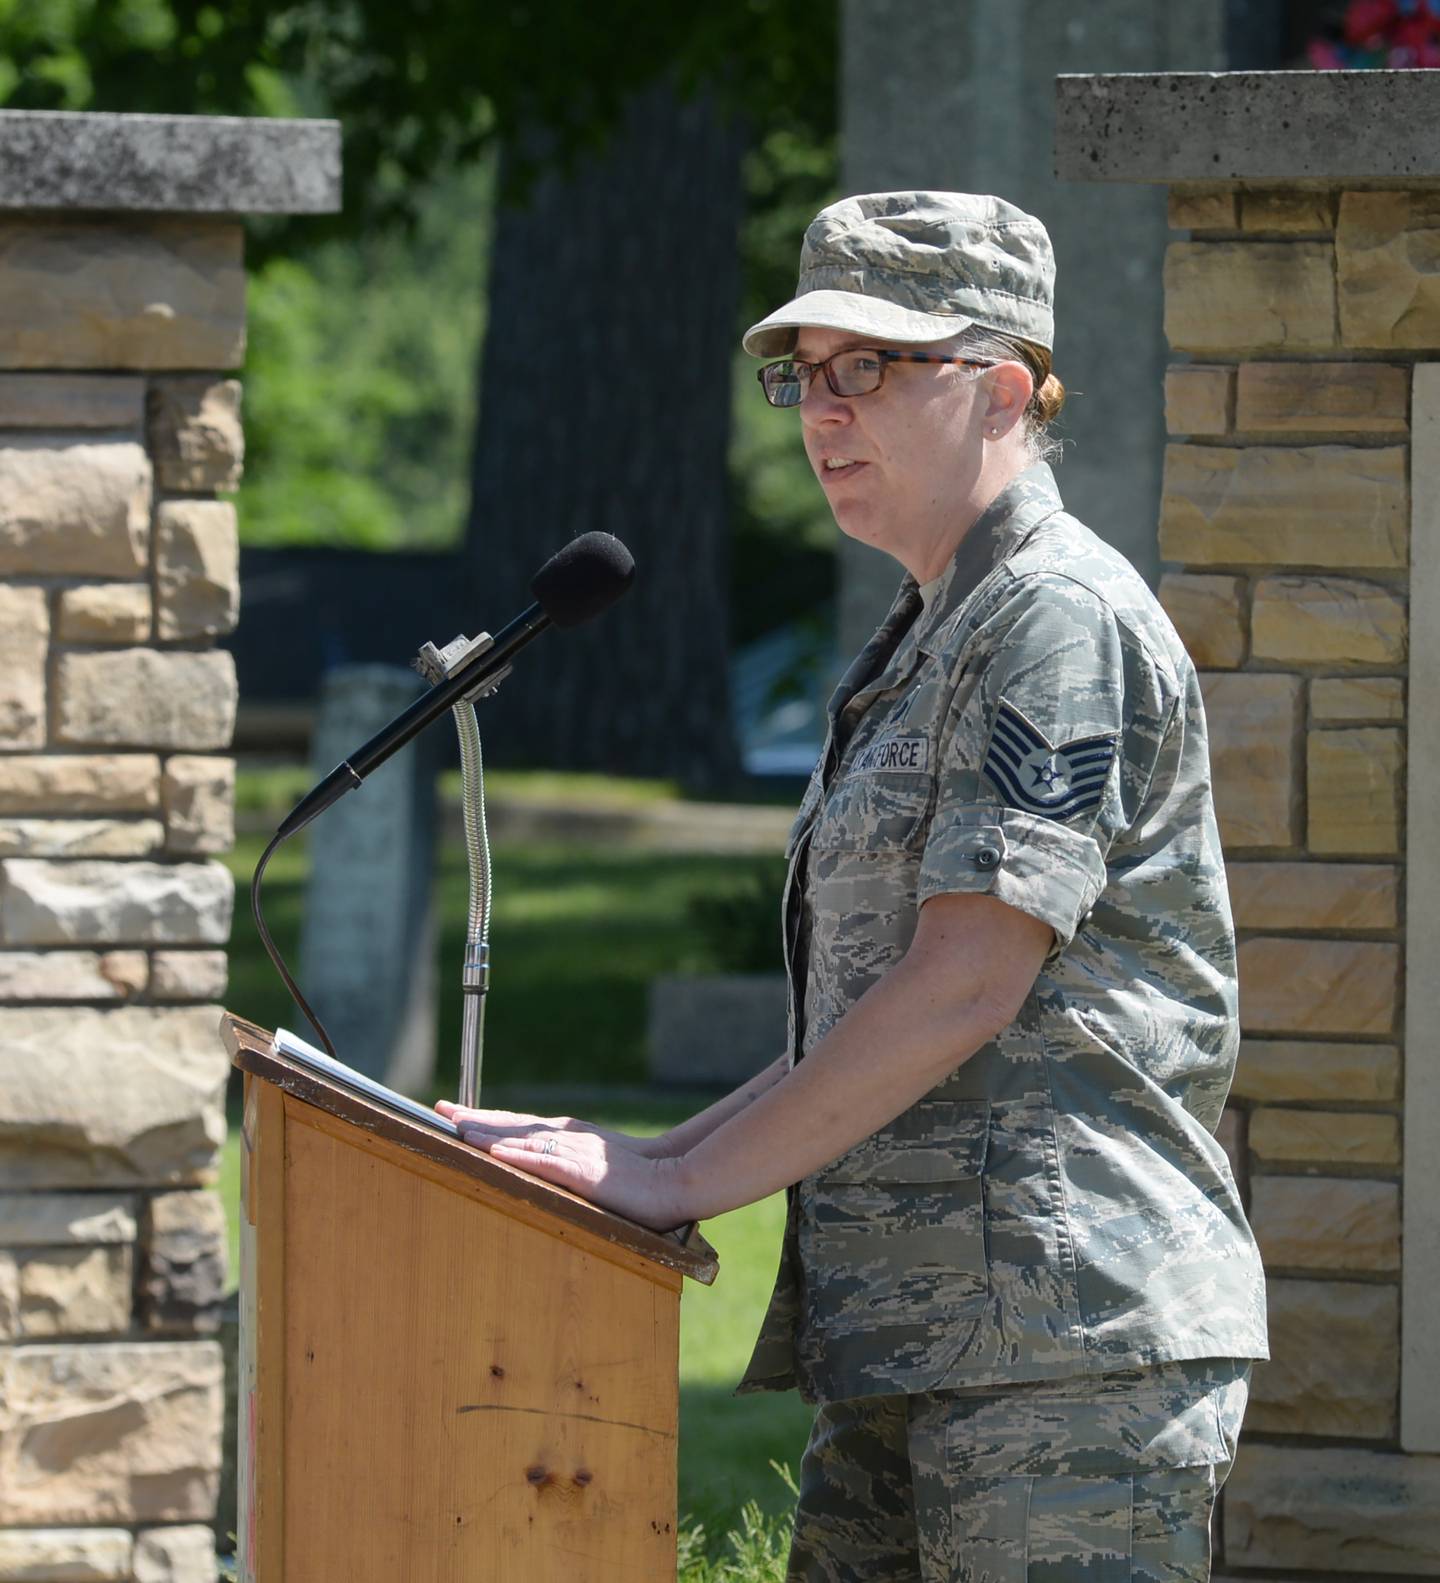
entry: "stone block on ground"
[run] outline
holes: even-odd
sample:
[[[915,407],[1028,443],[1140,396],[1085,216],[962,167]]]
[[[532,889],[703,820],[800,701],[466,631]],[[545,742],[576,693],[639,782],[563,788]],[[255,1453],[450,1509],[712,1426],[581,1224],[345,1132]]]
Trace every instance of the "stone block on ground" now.
[[[1202,669],[1227,669],[1239,666],[1246,656],[1245,615],[1246,587],[1244,578],[1168,573],[1161,578],[1157,596],[1196,666]]]
[[[1400,1269],[1400,1225],[1399,1188],[1393,1183],[1355,1179],[1256,1175],[1251,1178],[1250,1220],[1267,1269],[1391,1273]]]
[[[133,1536],[127,1529],[78,1527],[74,1528],[18,1529],[0,1531],[0,1583],[132,1583]]]
[[[0,1008],[0,1179],[15,1190],[195,1184],[208,1180],[225,1133],[222,1097],[230,1063],[219,1034],[220,1009],[209,1006],[176,1008]]]
[[[0,443],[0,574],[85,576],[135,578],[148,569],[152,465],[141,445],[130,441],[80,441],[57,436],[11,434]]]
[[[720,976],[680,976],[655,978],[650,987],[647,1040],[649,1075],[657,1082],[687,1085],[734,1087],[770,1064],[783,1047],[786,1022],[785,978],[779,974],[731,974]]]
[[[22,1525],[204,1521],[214,1513],[219,1474],[223,1368],[218,1346],[211,1341],[16,1346],[0,1359],[0,1523]]]
[[[1271,1361],[1256,1365],[1246,1417],[1247,1431],[1383,1439],[1394,1438],[1399,1381],[1399,1292],[1395,1286],[1312,1280],[1274,1280],[1269,1283],[1267,1306]]]
[[[1311,718],[1314,724],[1353,724],[1399,722],[1405,718],[1405,683],[1400,677],[1315,678],[1310,687]]]
[[[62,642],[130,644],[144,643],[150,638],[152,626],[152,599],[149,585],[144,583],[100,583],[66,589],[60,594],[55,634]]]
[[[199,500],[167,500],[157,509],[155,559],[156,576],[156,631],[159,638],[166,641],[226,634],[234,628],[239,610],[239,560],[236,512],[231,503]]]
[[[1261,1102],[1316,1101],[1384,1102],[1398,1099],[1400,1090],[1400,1054],[1394,1045],[1261,1039],[1242,1039],[1231,1097]]]
[[[1171,444],[1166,451],[1162,489],[1160,543],[1162,558],[1198,567],[1242,565],[1393,569],[1405,566],[1408,553],[1409,511],[1405,447],[1368,448],[1332,445],[1223,447]]]
[[[223,370],[240,367],[245,350],[245,282],[242,227],[234,221],[177,218],[98,220],[23,218],[0,220],[0,366],[12,369],[130,369]]]
[[[1252,647],[1256,659],[1305,664],[1322,663],[1397,666],[1406,658],[1408,632],[1407,604],[1404,595],[1394,588],[1356,579],[1316,576],[1282,575],[1262,577],[1255,586],[1252,610]]]
[[[177,1329],[213,1335],[219,1328],[221,1301],[225,1293],[227,1270],[227,1228],[224,1208],[217,1194],[204,1191],[160,1193],[149,1200],[143,1216],[140,1242],[141,1264],[137,1286],[141,1322],[150,1331]]]
[[[1222,436],[1229,432],[1234,408],[1235,369],[1227,366],[1184,365],[1168,369],[1165,378],[1165,407],[1167,433],[1197,436]]]
[[[1287,847],[1295,845],[1299,821],[1300,769],[1303,693],[1299,678],[1285,675],[1208,673],[1201,676],[1219,829],[1227,848]]]
[[[1234,862],[1225,865],[1235,925],[1242,930],[1343,930],[1347,931],[1392,930],[1399,927],[1399,869],[1389,865],[1314,862]]]
[[[321,1006],[337,1049],[350,1065],[406,1093],[422,1090],[433,1077],[435,1057],[435,934],[437,914],[431,880],[439,733],[429,733],[367,777],[364,795],[345,798],[313,827],[301,934],[300,979]],[[416,675],[393,665],[336,666],[326,674],[311,752],[312,772],[317,780],[415,700],[424,689]]]
[[[160,378],[152,381],[148,394],[149,437],[158,483],[162,489],[190,492],[232,491],[238,487],[243,466],[244,440],[240,414],[241,388],[239,380],[197,376]]]
[[[1308,844],[1313,852],[1363,855],[1399,853],[1403,828],[1404,743],[1401,731],[1378,727],[1309,732],[1308,740]]]
[[[1242,1030],[1249,1033],[1387,1036],[1395,1026],[1401,952],[1397,945],[1379,942],[1257,937],[1242,942],[1239,949],[1240,1014]]]
[[[0,895],[0,933],[8,943],[21,946],[222,944],[228,938],[235,885],[227,868],[215,861],[173,863],[80,861],[56,862],[33,859],[10,859],[4,863],[4,888]]]
[[[1408,370],[1394,364],[1306,361],[1277,363],[1255,362],[1240,364],[1236,389],[1235,427],[1242,432],[1291,433],[1404,434],[1408,428],[1409,386]]]
[[[79,1247],[135,1243],[138,1233],[138,1202],[135,1195],[108,1192],[22,1193],[0,1192],[0,1247]]]
[[[215,1583],[217,1572],[215,1534],[210,1527],[203,1525],[187,1525],[143,1530],[136,1537],[134,1556],[134,1583]]]
[[[1335,243],[1339,320],[1343,344],[1348,347],[1426,349],[1440,348],[1440,283],[1433,263],[1440,246],[1440,195],[1419,191],[1351,191],[1342,194]]]
[[[156,951],[151,955],[150,972],[150,996],[157,1001],[221,1001],[228,983],[228,960],[225,951],[191,951]]]
[[[1249,1146],[1258,1160],[1268,1163],[1399,1166],[1401,1154],[1400,1118],[1392,1114],[1304,1110],[1265,1106],[1254,1111],[1249,1118]]]
[[[233,759],[211,756],[176,755],[165,760],[162,794],[166,820],[166,844],[172,852],[209,854],[228,851],[234,843],[234,810],[235,764]]]
[[[46,660],[49,637],[49,617],[44,589],[29,587],[17,587],[0,584],[0,749],[43,747],[46,736]]]
[[[151,752],[130,754],[56,755],[16,757],[0,756],[0,815],[48,815],[63,807],[67,814],[149,813],[161,809],[161,760]]]
[[[1224,1494],[1224,1539],[1227,1564],[1243,1567],[1344,1574],[1377,1583],[1381,1575],[1440,1575],[1440,1526],[1434,1519],[1440,1504],[1440,1458],[1341,1448],[1308,1449],[1243,1442]]]
[[[145,991],[150,971],[145,952],[121,950],[103,952],[59,950],[42,952],[0,951],[0,1002],[35,1001],[129,1001]]]
[[[38,428],[53,430],[98,429],[139,431],[143,423],[146,396],[144,379],[130,375],[106,375],[25,373],[0,375],[0,429]]]
[[[27,1340],[72,1335],[124,1333],[130,1326],[134,1277],[133,1254],[131,1245],[38,1249],[16,1258],[19,1280],[18,1335]]]
[[[152,856],[159,853],[165,844],[165,830],[158,820],[50,819],[0,819],[0,858],[21,857],[50,858],[123,858]]]
[[[227,651],[187,652],[135,648],[103,652],[61,654],[56,669],[56,740],[67,746],[140,747],[196,751],[227,748],[233,734],[237,693],[234,659]]]
[[[1329,242],[1206,242],[1173,242],[1167,250],[1164,264],[1165,334],[1172,348],[1194,353],[1283,351],[1293,353],[1330,350],[1338,345],[1335,309],[1334,249]]]

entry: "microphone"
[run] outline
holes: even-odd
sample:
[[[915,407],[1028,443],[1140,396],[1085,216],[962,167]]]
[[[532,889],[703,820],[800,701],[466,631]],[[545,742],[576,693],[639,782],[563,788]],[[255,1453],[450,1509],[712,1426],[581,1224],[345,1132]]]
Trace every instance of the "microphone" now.
[[[563,630],[577,626],[605,611],[629,589],[634,577],[634,559],[619,538],[595,530],[573,539],[541,567],[529,585],[536,602],[497,633],[492,643],[431,688],[316,785],[289,814],[277,830],[277,840],[295,833],[347,792],[360,785],[364,778],[458,701],[507,669],[516,655],[550,625]]]

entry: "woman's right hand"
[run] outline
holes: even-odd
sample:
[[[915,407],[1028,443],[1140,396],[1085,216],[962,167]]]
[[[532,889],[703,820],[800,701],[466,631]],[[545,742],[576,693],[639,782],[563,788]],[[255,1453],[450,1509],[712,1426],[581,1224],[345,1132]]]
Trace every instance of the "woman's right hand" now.
[[[464,1107],[453,1101],[439,1100],[433,1108],[459,1126],[501,1136],[512,1137],[536,1131],[588,1133],[599,1137],[612,1147],[620,1147],[642,1158],[655,1159],[667,1157],[672,1151],[668,1145],[668,1134],[657,1137],[636,1136],[567,1116],[541,1116],[510,1111]]]

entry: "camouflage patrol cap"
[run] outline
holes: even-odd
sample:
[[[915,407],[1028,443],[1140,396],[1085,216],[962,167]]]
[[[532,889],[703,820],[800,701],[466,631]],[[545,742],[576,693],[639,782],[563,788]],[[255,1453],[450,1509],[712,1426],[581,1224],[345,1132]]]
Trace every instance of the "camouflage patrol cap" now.
[[[743,348],[757,357],[778,357],[793,351],[799,327],[811,326],[872,335],[890,342],[934,343],[976,324],[1053,349],[1054,259],[1048,234],[1040,221],[997,196],[944,192],[895,192],[848,197],[822,210],[804,234],[796,298],[746,331]]]

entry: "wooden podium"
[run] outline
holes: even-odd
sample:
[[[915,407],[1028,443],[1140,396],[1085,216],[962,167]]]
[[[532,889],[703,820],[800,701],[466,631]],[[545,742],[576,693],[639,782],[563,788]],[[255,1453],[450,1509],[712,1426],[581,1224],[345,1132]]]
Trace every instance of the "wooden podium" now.
[[[274,1053],[268,1032],[230,1016],[223,1029],[234,1063],[245,1072],[239,1411],[240,1577],[252,1583],[601,1583],[674,1579],[679,1301],[683,1275],[712,1282],[718,1261],[701,1236],[654,1233],[500,1163]]]

